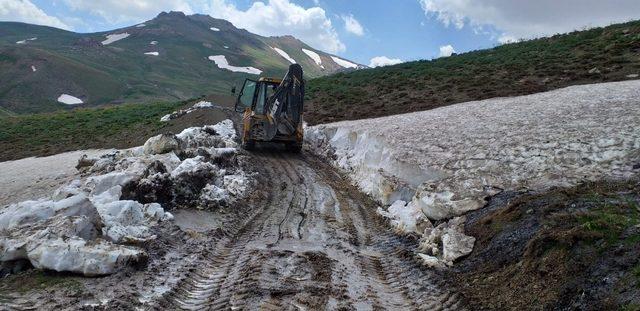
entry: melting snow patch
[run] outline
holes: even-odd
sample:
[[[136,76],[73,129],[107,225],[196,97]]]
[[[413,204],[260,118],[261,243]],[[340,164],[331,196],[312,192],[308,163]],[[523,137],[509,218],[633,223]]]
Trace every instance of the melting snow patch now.
[[[231,66],[224,55],[219,55],[215,56],[209,56],[208,60],[214,61],[219,68],[228,70],[234,72],[240,72],[257,75],[261,74],[262,72],[261,70],[253,67],[241,67]]]
[[[136,25],[137,28],[147,27],[145,26],[147,25],[143,23],[141,24]]]
[[[324,65],[323,67],[322,62],[320,55],[317,53],[313,51],[309,50],[303,48],[302,51],[312,59],[317,65],[323,69],[324,69]]]
[[[158,43],[158,41],[152,41],[151,40],[150,45],[157,45]]]
[[[334,56],[331,56],[331,57],[334,62],[342,67],[347,68],[358,68],[358,65],[342,59]]]
[[[225,45],[226,46],[222,46],[226,49],[229,49],[229,47]]]
[[[218,32],[220,31],[220,29],[215,27],[213,27],[209,28],[213,31]]]
[[[108,45],[120,40],[124,39],[130,36],[131,35],[127,33],[123,33],[121,34],[110,34],[106,36],[107,39],[103,41],[102,40],[102,45]]]
[[[84,177],[58,189],[50,197],[34,201],[26,201],[0,209],[0,260],[5,264],[22,259],[29,260],[35,268],[81,273],[89,276],[111,274],[125,267],[145,262],[148,256],[142,248],[138,247],[156,238],[153,227],[174,217],[164,209],[187,207],[214,209],[230,205],[243,198],[253,183],[238,164],[236,138],[233,121],[227,120],[212,126],[188,128],[178,135],[163,135],[149,139],[144,147],[114,151],[97,158],[81,157],[77,167]],[[149,202],[144,204],[137,200]]]
[[[166,115],[161,118],[160,121],[163,122],[167,122],[174,119],[181,117],[196,110],[201,109],[214,108],[215,106],[210,102],[204,101],[200,101],[192,106],[192,107],[186,109],[182,109]]]
[[[83,101],[80,99],[76,97],[66,94],[61,94],[57,100],[59,102],[68,105],[72,105],[83,104]]]
[[[295,64],[296,62],[293,58],[288,55],[290,54],[288,54],[284,51],[283,50],[276,47],[272,47],[273,51],[274,50],[280,55],[292,64]]]
[[[16,44],[26,44],[28,40],[29,41],[33,41],[37,40],[37,37],[32,37],[34,38],[24,39],[26,40],[17,41]]]
[[[159,56],[159,52],[147,52],[143,54],[147,55],[154,56]]]
[[[36,67],[32,65],[31,67],[32,71],[32,72],[36,72],[37,70],[37,68]]]
[[[312,148],[332,161],[334,165],[346,171],[354,184],[389,208],[378,210],[401,231],[422,234],[425,257],[425,262],[432,262],[433,256],[448,264],[472,249],[473,242],[463,234],[462,227],[452,219],[485,206],[485,198],[504,190],[533,189],[542,190],[555,186],[571,186],[586,180],[623,179],[631,177],[637,164],[640,145],[640,106],[636,105],[640,94],[640,81],[623,82],[578,86],[533,95],[471,102],[426,111],[373,119],[333,123],[307,128],[305,136]],[[449,225],[433,228],[431,221],[448,221]]]

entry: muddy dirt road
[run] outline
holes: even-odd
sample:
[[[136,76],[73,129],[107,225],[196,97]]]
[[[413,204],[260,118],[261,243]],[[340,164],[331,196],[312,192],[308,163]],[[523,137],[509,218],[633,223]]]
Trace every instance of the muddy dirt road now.
[[[160,297],[145,304],[152,309],[178,309],[193,310],[210,309],[283,310],[351,309],[364,310],[393,309],[458,310],[462,308],[458,296],[440,287],[439,276],[419,265],[413,257],[414,241],[394,235],[375,213],[375,204],[359,192],[331,168],[310,154],[293,155],[262,151],[254,153],[252,157],[261,168],[261,179],[269,183],[261,186],[271,190],[264,202],[245,219],[244,223],[216,241],[212,251],[202,258],[202,266],[185,275],[173,288]]]

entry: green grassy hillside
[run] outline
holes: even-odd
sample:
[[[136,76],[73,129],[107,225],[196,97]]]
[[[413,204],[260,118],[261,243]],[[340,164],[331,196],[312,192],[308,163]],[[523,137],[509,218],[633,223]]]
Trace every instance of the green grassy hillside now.
[[[80,34],[48,27],[8,22],[0,22],[0,109],[16,113],[29,113],[53,111],[69,107],[56,101],[61,94],[69,94],[79,98],[89,105],[129,102],[174,101],[196,97],[203,94],[228,93],[233,85],[239,85],[245,78],[257,76],[218,68],[207,56],[225,55],[231,65],[240,67],[251,66],[262,70],[265,76],[282,76],[290,63],[275,51],[273,47],[283,49],[304,67],[307,77],[316,77],[345,70],[332,61],[330,55],[314,49],[292,37],[262,37],[234,27],[231,23],[203,15],[187,16],[179,12],[161,13],[153,20],[145,22],[143,27],[133,26],[102,33]],[[312,59],[302,53],[302,48],[317,51],[322,57],[324,69],[320,68]],[[102,44],[107,35],[129,33],[129,37],[107,45]],[[147,52],[158,52],[159,56],[144,55]]]
[[[410,62],[392,66],[338,74],[311,80],[308,84],[307,121],[314,124],[353,119],[376,117],[430,109],[461,102],[506,96],[522,95],[565,87],[570,85],[635,79],[640,72],[640,21],[616,25],[501,46],[492,49],[477,51],[429,61]]]

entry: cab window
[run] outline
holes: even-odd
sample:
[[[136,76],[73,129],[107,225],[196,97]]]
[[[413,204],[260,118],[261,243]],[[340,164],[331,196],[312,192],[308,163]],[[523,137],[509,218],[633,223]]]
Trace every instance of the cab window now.
[[[236,108],[236,111],[241,112],[248,108],[252,106],[256,85],[256,81],[250,80],[246,80],[240,93]]]

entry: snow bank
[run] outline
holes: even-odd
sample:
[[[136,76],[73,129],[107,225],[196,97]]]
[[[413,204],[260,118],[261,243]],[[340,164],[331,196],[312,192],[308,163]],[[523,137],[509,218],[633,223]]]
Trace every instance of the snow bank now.
[[[7,262],[23,259],[29,260],[35,267],[94,275],[110,274],[130,265],[144,263],[148,257],[143,249],[131,245],[142,245],[156,238],[153,228],[160,222],[172,220],[173,216],[164,209],[186,207],[210,209],[232,204],[245,196],[251,183],[249,177],[240,169],[236,160],[237,147],[234,126],[229,119],[215,125],[189,128],[177,135],[165,134],[150,138],[144,146],[125,150],[117,150],[95,158],[84,156],[78,161],[78,168],[85,177],[62,186],[49,197],[34,201],[27,201],[10,205],[0,210],[0,261]]]
[[[143,54],[147,55],[154,56],[159,56],[159,52],[147,52]]]
[[[107,39],[101,42],[103,46],[104,45],[108,45],[120,40],[124,39],[130,36],[130,34],[126,33],[123,33],[119,34],[112,34],[106,35],[106,37]]]
[[[640,81],[578,86],[535,95],[470,102],[427,111],[365,120],[340,122],[307,128],[306,137],[312,148],[331,159],[335,165],[347,171],[355,184],[389,208],[380,210],[401,231],[426,235],[424,230],[431,227],[431,221],[444,221],[483,207],[486,197],[501,191],[526,188],[543,189],[553,186],[570,186],[582,181],[609,178],[627,178],[638,171],[640,140]]]
[[[224,55],[219,55],[215,56],[209,56],[209,60],[214,61],[219,68],[228,70],[234,72],[240,72],[258,75],[262,73],[262,71],[256,68],[252,67],[239,67],[231,66]]]
[[[332,60],[337,64],[342,67],[347,68],[358,68],[358,65],[342,59],[334,56],[331,56]]]
[[[68,105],[72,105],[83,104],[83,101],[80,99],[76,97],[67,94],[63,94],[58,97],[57,101],[64,104]]]
[[[210,102],[204,101],[200,101],[192,106],[192,107],[185,109],[178,110],[164,116],[159,120],[162,122],[166,122],[183,116],[199,109],[204,109],[215,108],[215,106]]]
[[[317,53],[313,51],[309,50],[303,48],[302,51],[312,59],[317,65],[323,69],[324,69],[324,65],[323,67],[322,62],[320,55]]]
[[[276,47],[272,47],[273,51],[274,50],[280,55],[292,64],[298,63],[284,51],[283,50]]]
[[[220,29],[215,27],[213,27],[209,28],[213,31],[218,32],[220,31]]]

